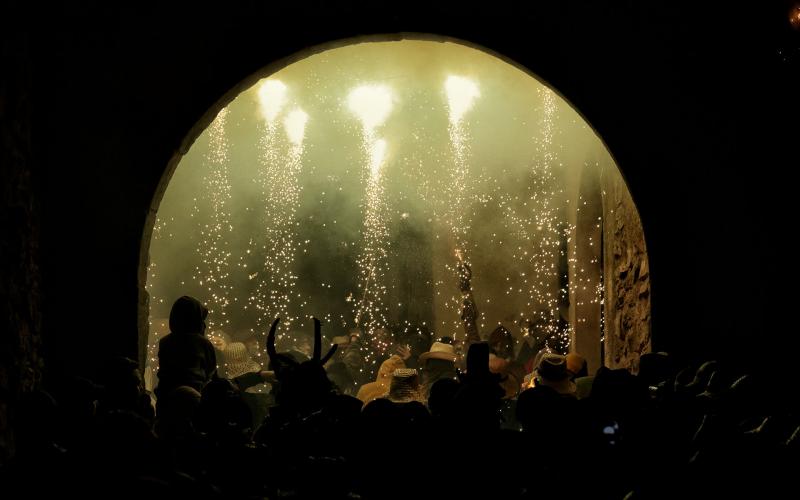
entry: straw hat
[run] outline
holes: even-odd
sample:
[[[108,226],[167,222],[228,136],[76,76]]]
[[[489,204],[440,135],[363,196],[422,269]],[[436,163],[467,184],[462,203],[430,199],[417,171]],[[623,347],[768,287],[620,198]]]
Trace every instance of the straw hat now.
[[[434,342],[431,347],[429,352],[422,353],[419,357],[419,361],[422,363],[429,359],[437,359],[455,362],[457,359],[453,345],[440,342]]]
[[[402,403],[420,400],[420,395],[419,378],[416,369],[403,368],[399,368],[394,371],[390,385],[388,395],[388,399],[394,402]]]
[[[228,378],[232,379],[244,374],[252,372],[260,372],[261,366],[251,359],[244,343],[238,342],[231,342],[225,348],[224,355],[226,366],[226,371]]]

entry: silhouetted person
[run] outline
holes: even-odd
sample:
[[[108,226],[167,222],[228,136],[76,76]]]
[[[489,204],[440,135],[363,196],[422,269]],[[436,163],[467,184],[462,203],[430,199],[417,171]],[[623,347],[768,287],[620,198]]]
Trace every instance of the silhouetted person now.
[[[429,351],[422,353],[419,357],[419,364],[422,369],[422,393],[424,397],[428,397],[434,384],[440,380],[446,379],[457,380],[458,375],[458,371],[456,367],[457,356],[453,345],[442,342],[434,342],[431,346]]]
[[[525,374],[523,365],[517,363],[515,359],[515,341],[511,332],[502,325],[498,325],[489,335],[488,342],[490,352],[489,357],[489,366],[490,372],[500,375],[505,394],[504,399],[510,399],[516,397],[520,389]]]
[[[490,352],[490,354],[509,361],[513,359],[515,350],[515,342],[513,336],[510,331],[500,324],[490,333],[488,341]]]
[[[156,394],[160,401],[167,397],[180,386],[188,386],[201,393],[206,384],[216,376],[216,358],[213,344],[205,337],[207,310],[198,300],[188,296],[181,296],[173,305],[169,319],[170,333],[159,341],[159,360],[158,383]]]
[[[421,368],[419,361],[420,355],[426,352],[431,348],[432,340],[432,333],[424,326],[411,326],[398,335],[399,339],[398,344],[403,349],[397,351],[404,359],[407,368]],[[404,352],[407,348],[408,352]]]
[[[543,385],[551,387],[559,394],[565,396],[575,396],[575,385],[571,380],[570,372],[567,369],[567,362],[566,357],[559,354],[551,353],[546,353],[540,360],[535,372],[535,386]]]
[[[226,346],[224,351],[226,376],[227,379],[234,381],[241,391],[241,397],[251,411],[254,425],[260,424],[266,415],[267,409],[271,404],[270,386],[263,382],[251,385],[241,383],[244,377],[249,379],[251,374],[259,374],[263,371],[260,364],[253,360],[245,344],[240,342],[231,342]],[[260,376],[257,380],[261,380]]]
[[[103,389],[98,409],[101,413],[105,413],[116,410],[124,410],[134,412],[152,424],[155,414],[151,401],[150,396],[145,390],[139,367],[137,362],[125,357],[115,357],[107,364]]]
[[[673,370],[671,360],[667,354],[663,352],[657,352],[655,353],[645,353],[640,356],[638,377],[649,387],[657,388],[673,375]]]
[[[500,422],[498,412],[504,392],[500,384],[502,376],[489,372],[489,349],[488,344],[481,342],[471,344],[467,356],[467,372],[459,375],[461,385],[454,399],[454,404],[461,417],[458,426],[464,431],[490,432],[499,429]]]

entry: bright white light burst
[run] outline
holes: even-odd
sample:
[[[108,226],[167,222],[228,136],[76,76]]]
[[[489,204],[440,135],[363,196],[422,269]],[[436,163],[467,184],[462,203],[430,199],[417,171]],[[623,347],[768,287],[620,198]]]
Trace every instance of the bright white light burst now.
[[[451,75],[446,80],[445,85],[448,101],[450,122],[453,124],[460,122],[466,112],[470,110],[474,104],[474,100],[481,95],[477,84],[473,80],[459,76]]]
[[[273,123],[276,119],[285,104],[286,100],[287,87],[282,81],[269,79],[263,82],[259,88],[258,93],[262,114],[269,123]]]
[[[359,117],[366,132],[371,131],[385,122],[389,115],[393,107],[394,98],[391,89],[382,85],[364,85],[356,88],[351,91],[348,96],[348,105],[351,111]]]
[[[305,133],[305,127],[308,120],[308,114],[301,109],[297,108],[288,114],[284,121],[284,126],[288,137],[291,143],[297,146],[301,145],[303,141]]]
[[[386,152],[387,142],[383,139],[377,139],[371,144],[370,159],[370,170],[373,180],[379,176]]]

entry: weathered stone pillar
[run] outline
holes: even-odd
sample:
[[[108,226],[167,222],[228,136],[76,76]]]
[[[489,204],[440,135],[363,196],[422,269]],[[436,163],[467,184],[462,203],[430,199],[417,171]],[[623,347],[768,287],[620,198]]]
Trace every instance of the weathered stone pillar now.
[[[40,277],[40,212],[33,170],[32,138],[31,134],[30,55],[27,33],[13,28],[2,34],[0,62],[4,74],[0,81],[0,188],[0,227],[3,233],[0,239],[0,351],[0,464],[6,462],[14,453],[12,426],[15,409],[21,394],[40,388],[43,369],[42,353]],[[17,15],[4,8],[0,15],[8,15],[7,19],[14,19]]]
[[[640,355],[651,351],[650,298],[650,282],[646,249],[641,221],[633,201],[623,179],[615,172],[603,176],[604,227],[605,325],[605,365],[611,368],[625,368],[637,373]]]

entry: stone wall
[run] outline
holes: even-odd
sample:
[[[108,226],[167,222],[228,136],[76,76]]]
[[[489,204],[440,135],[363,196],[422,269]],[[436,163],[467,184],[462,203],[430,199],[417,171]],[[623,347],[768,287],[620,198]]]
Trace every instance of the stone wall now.
[[[604,306],[605,322],[604,353],[605,366],[612,368],[625,368],[638,373],[639,356],[651,350],[650,279],[647,253],[642,225],[635,205],[622,178],[614,172],[604,176],[604,274],[605,302]]]
[[[2,51],[0,58],[4,74],[0,81],[0,224],[3,233],[0,239],[0,347],[0,465],[13,455],[14,446],[11,428],[15,406],[21,395],[39,387],[43,368],[41,347],[40,273],[38,268],[39,240],[39,211],[32,172],[30,76],[27,38],[11,30],[2,35]]]

